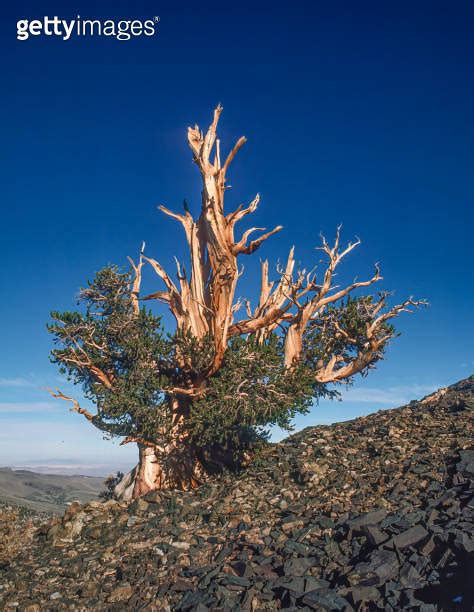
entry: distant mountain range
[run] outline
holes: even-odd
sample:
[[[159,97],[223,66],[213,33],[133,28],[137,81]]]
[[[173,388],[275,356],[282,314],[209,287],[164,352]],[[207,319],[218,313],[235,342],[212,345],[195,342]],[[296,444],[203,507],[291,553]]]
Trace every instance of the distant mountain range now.
[[[20,470],[34,472],[40,474],[65,475],[72,476],[80,475],[106,478],[109,474],[114,474],[119,470],[125,473],[132,469],[133,465],[127,464],[120,465],[116,464],[112,466],[107,464],[98,464],[70,462],[65,461],[63,462],[54,461],[36,462],[33,461],[28,463],[17,465],[6,464],[0,467],[0,469],[5,468],[10,468],[16,471]]]
[[[40,512],[62,513],[70,502],[77,500],[83,503],[97,498],[99,494],[105,487],[103,477],[96,477],[76,475],[43,474],[23,469],[4,468],[0,468],[0,503],[21,506]]]

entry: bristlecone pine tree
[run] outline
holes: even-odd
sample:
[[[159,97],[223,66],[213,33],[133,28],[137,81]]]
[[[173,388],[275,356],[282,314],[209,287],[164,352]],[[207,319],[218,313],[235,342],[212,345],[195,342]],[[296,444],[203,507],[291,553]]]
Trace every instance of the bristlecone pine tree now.
[[[382,358],[385,348],[396,333],[390,321],[400,313],[420,304],[411,298],[389,309],[386,294],[355,296],[353,292],[382,280],[377,265],[373,277],[341,288],[333,285],[334,272],[344,257],[359,244],[359,240],[341,248],[339,229],[332,245],[322,238],[325,261],[323,272],[296,270],[293,248],[284,266],[277,268],[277,281],[270,281],[268,261],[261,261],[260,297],[254,309],[248,300],[235,300],[240,256],[253,254],[265,240],[282,229],[281,225],[251,240],[250,235],[262,229],[253,227],[235,239],[236,224],[258,208],[259,195],[247,206],[226,214],[223,206],[229,167],[246,139],[241,136],[223,163],[216,131],[222,107],[218,105],[206,135],[197,126],[188,130],[188,142],[202,179],[202,208],[196,221],[186,206],[182,215],[161,206],[162,211],[183,225],[190,254],[190,274],[178,262],[176,283],[157,261],[145,255],[143,247],[137,262],[130,259],[131,271],[125,274],[115,267],[105,267],[79,295],[82,312],[52,312],[53,322],[48,327],[56,339],[52,357],[69,380],[81,385],[86,398],[96,404],[94,415],[60,390],[50,391],[55,397],[72,402],[72,408],[109,436],[123,436],[122,444],[137,443],[139,452],[138,465],[117,484],[116,495],[123,499],[135,498],[155,489],[196,487],[217,470],[245,465],[265,438],[267,425],[289,428],[295,413],[305,413],[316,399],[336,396],[337,384],[350,382],[356,374],[365,374]],[[172,336],[165,333],[160,319],[143,304],[154,299],[167,305],[177,324]],[[140,296],[143,266],[150,265],[165,287],[149,295]],[[244,305],[247,316],[237,317],[238,310]]]

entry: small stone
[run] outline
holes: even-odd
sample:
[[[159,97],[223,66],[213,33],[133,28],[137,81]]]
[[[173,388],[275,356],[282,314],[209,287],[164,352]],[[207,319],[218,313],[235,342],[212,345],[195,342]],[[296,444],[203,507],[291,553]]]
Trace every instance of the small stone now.
[[[302,599],[302,602],[314,610],[323,610],[334,611],[345,610],[349,605],[349,601],[333,592],[324,593],[319,590],[308,592]]]
[[[181,578],[178,578],[171,587],[171,590],[179,592],[184,592],[189,591],[194,589],[194,585],[193,584],[190,580],[186,580]]]
[[[362,531],[369,541],[373,546],[378,546],[389,539],[389,536],[380,530],[378,527],[369,525],[364,527]]]
[[[455,538],[454,543],[456,548],[470,555],[474,552],[474,537],[470,537],[467,533],[465,533],[458,531]]]
[[[426,556],[432,555],[431,554],[435,548],[435,543],[433,535],[432,537],[419,547],[419,551],[421,555]]]
[[[132,514],[135,513],[143,514],[144,513],[148,510],[149,506],[149,504],[146,500],[142,498],[138,498],[130,505],[129,510]]]
[[[459,452],[460,457],[460,461],[457,466],[457,470],[466,476],[473,477],[474,475],[474,450],[463,450]]]
[[[414,566],[409,563],[405,563],[400,571],[400,582],[402,586],[415,589],[423,586],[423,582],[419,573]]]
[[[157,504],[161,503],[163,500],[163,493],[157,490],[153,490],[155,491],[151,491],[141,498],[142,499],[148,503]]]
[[[190,545],[188,542],[178,541],[173,541],[170,545],[177,549],[186,551],[190,549]]]
[[[114,588],[107,599],[108,603],[116,603],[129,600],[133,594],[133,589],[129,583],[122,583],[122,584]]]
[[[388,513],[385,509],[381,509],[373,511],[361,515],[347,522],[352,529],[356,530],[369,525],[375,525],[380,523],[384,520]]]
[[[78,594],[82,597],[94,597],[100,591],[100,586],[97,582],[89,581],[84,584],[77,590]]]
[[[414,546],[426,538],[429,534],[423,526],[419,524],[393,537],[393,540],[396,547],[401,550],[410,546]]]
[[[282,529],[284,533],[289,533],[296,529],[303,527],[303,523],[301,520],[295,519],[297,520],[293,519],[282,524]]]
[[[242,587],[246,587],[250,586],[251,582],[246,578],[228,574],[222,579],[222,584],[227,585],[225,586],[232,585]]]
[[[375,603],[380,599],[381,595],[380,591],[376,588],[372,586],[360,586],[358,587],[353,587],[350,592],[351,592],[354,603],[365,602],[371,602]]]
[[[387,581],[397,577],[399,565],[397,555],[393,552],[385,550],[375,550],[371,555],[369,561],[357,565],[352,573],[348,577],[350,582],[355,585],[376,586],[382,585]]]
[[[294,576],[298,577],[302,576],[312,567],[318,562],[317,558],[313,557],[308,557],[304,558],[300,558],[290,559],[284,563],[284,576]]]

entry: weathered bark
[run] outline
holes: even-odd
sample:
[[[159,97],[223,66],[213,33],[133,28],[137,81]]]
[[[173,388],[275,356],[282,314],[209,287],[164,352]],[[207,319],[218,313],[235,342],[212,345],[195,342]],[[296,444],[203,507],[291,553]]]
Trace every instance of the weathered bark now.
[[[126,501],[137,498],[153,490],[169,489],[188,490],[195,488],[206,480],[208,475],[192,446],[183,446],[179,448],[167,449],[139,444],[139,462],[122,480],[115,488],[115,494],[118,499]]]
[[[171,406],[174,413],[173,426],[166,436],[166,443],[162,440],[153,444],[146,440],[139,438],[128,437],[121,444],[136,442],[138,447],[139,457],[137,465],[127,474],[115,488],[115,498],[126,501],[137,498],[153,490],[166,490],[175,489],[184,491],[194,489],[204,482],[212,475],[220,472],[225,468],[231,470],[248,463],[251,455],[244,444],[237,454],[230,446],[222,445],[199,447],[192,442],[182,427],[187,412],[186,401],[179,402],[173,399]]]

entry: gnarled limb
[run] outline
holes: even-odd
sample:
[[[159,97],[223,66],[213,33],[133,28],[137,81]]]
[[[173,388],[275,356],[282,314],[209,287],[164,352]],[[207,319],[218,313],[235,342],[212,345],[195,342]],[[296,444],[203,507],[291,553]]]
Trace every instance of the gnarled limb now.
[[[47,390],[53,398],[64,400],[72,403],[72,407],[71,410],[78,413],[85,417],[89,421],[94,423],[95,416],[88,411],[80,406],[79,402],[75,399],[71,397],[67,396],[58,389],[54,390],[48,388]]]
[[[340,228],[338,228],[334,245],[330,247],[324,237],[321,249],[328,255],[329,261],[323,276],[322,284],[316,284],[316,274],[301,269],[294,277],[294,248],[291,249],[285,269],[280,271],[280,281],[273,291],[274,283],[270,283],[268,277],[268,261],[262,262],[261,268],[262,278],[259,304],[252,317],[234,324],[230,327],[229,336],[250,333],[256,333],[261,340],[279,325],[287,322],[288,328],[286,333],[285,364],[290,367],[299,360],[302,349],[302,338],[310,320],[327,306],[340,300],[358,288],[366,287],[382,279],[377,265],[374,275],[366,281],[357,281],[331,294],[333,276],[337,267],[344,257],[352,251],[360,242],[351,243],[344,249],[340,251]],[[300,302],[305,297],[305,303]]]
[[[222,107],[218,106],[214,114],[213,121],[205,136],[197,127],[188,129],[188,142],[194,154],[194,160],[200,170],[203,180],[202,203],[201,214],[197,223],[205,240],[205,244],[209,259],[210,269],[207,294],[210,298],[206,304],[210,310],[208,314],[209,330],[214,341],[214,360],[209,375],[219,369],[226,349],[235,310],[233,306],[236,286],[239,275],[237,263],[237,256],[242,253],[250,253],[256,250],[264,240],[282,228],[278,227],[247,244],[250,231],[246,232],[242,240],[236,242],[234,238],[234,228],[236,222],[255,210],[259,201],[258,195],[246,210],[240,206],[235,212],[225,216],[224,209],[224,199],[226,176],[228,169],[236,154],[246,141],[244,137],[240,138],[227,157],[222,168],[220,164],[220,154],[215,157],[214,164],[210,162],[209,156],[216,141],[216,129]]]
[[[268,261],[261,262],[261,286],[259,304],[252,316],[245,320],[239,322],[232,325],[229,331],[229,336],[239,335],[251,333],[256,333],[258,337],[261,341],[278,325],[293,318],[293,315],[289,313],[293,303],[287,298],[297,285],[299,281],[295,284],[293,280],[293,272],[295,263],[294,256],[294,248],[292,248],[289,254],[286,266],[284,270],[279,270],[280,274],[280,280],[273,292],[274,282],[269,282],[268,273]]]
[[[242,146],[246,143],[247,139],[243,136],[238,139],[238,140],[231,151],[228,155],[225,162],[221,172],[221,173],[224,178],[228,168],[238,152]]]
[[[376,264],[374,276],[365,281],[356,281],[341,290],[331,293],[332,283],[335,270],[344,257],[360,244],[360,240],[349,244],[344,250],[340,251],[340,227],[338,227],[333,248],[330,247],[325,238],[322,238],[323,242],[321,249],[328,255],[329,261],[323,277],[322,285],[315,284],[315,278],[309,279],[306,287],[300,292],[296,291],[296,298],[297,312],[288,329],[285,341],[285,364],[290,367],[300,359],[303,345],[303,336],[311,319],[322,312],[328,305],[339,301],[357,289],[369,286],[381,280],[380,270]],[[297,301],[309,293],[314,293],[312,297],[307,299],[303,306]]]
[[[236,223],[247,215],[255,212],[258,206],[260,200],[260,196],[258,193],[252,202],[251,202],[249,206],[245,208],[241,205],[233,212],[226,216],[226,221],[229,226],[233,228]]]
[[[248,236],[255,231],[261,230],[262,232],[265,228],[252,228],[246,231],[243,236],[240,242],[234,245],[234,250],[235,254],[252,254],[266,239],[282,230],[284,226],[277,226],[272,230],[264,234],[257,239],[252,241],[248,244],[246,244]]]
[[[317,370],[315,378],[319,383],[332,383],[347,380],[356,374],[362,373],[380,359],[388,342],[393,338],[394,334],[383,326],[385,322],[395,317],[402,312],[413,312],[412,308],[427,305],[425,300],[416,301],[410,298],[399,304],[394,306],[383,314],[379,314],[381,310],[386,304],[386,294],[382,294],[381,298],[372,308],[372,320],[367,323],[366,330],[366,341],[363,347],[357,351],[355,356],[348,358],[338,355],[332,355],[327,362]],[[341,328],[337,326],[339,332],[348,335]],[[355,343],[352,339],[348,338],[350,344]]]
[[[63,363],[67,365],[71,364],[90,372],[96,380],[106,388],[111,390],[113,382],[113,373],[107,372],[95,365],[88,351],[79,343],[74,335],[64,326],[64,336],[73,346],[69,346],[67,350],[63,351],[59,359]],[[84,345],[94,349],[103,350],[89,338],[84,339]],[[63,324],[64,322],[58,319],[59,322]]]

